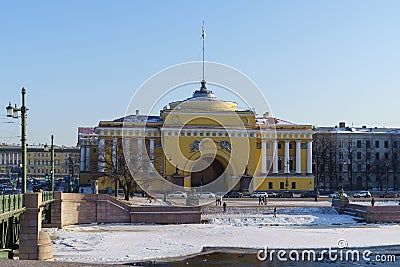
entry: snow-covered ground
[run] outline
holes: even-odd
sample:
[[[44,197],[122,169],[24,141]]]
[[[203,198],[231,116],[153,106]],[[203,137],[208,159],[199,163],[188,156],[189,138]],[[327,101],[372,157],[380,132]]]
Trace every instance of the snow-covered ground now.
[[[63,229],[44,229],[52,238],[54,245],[54,256],[56,261],[95,262],[102,263],[129,262],[154,259],[162,259],[174,257],[182,257],[199,253],[203,247],[244,248],[253,248],[260,249],[266,246],[270,248],[322,248],[337,247],[338,240],[346,240],[349,247],[361,247],[395,245],[400,244],[400,225],[376,225],[356,224],[350,216],[336,214],[332,208],[291,208],[286,210],[281,209],[275,219],[270,212],[263,214],[220,214],[216,213],[204,215],[210,220],[210,224],[166,225],[139,225],[125,224],[103,225],[84,225],[70,226]]]

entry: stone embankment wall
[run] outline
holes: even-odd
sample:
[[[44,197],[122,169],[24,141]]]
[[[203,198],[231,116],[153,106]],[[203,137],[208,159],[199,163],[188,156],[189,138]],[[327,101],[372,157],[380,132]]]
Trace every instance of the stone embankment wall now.
[[[400,205],[384,206],[369,206],[357,204],[349,204],[349,202],[344,200],[336,200],[334,199],[332,203],[334,207],[338,210],[339,213],[347,213],[347,214],[351,213],[358,217],[362,218],[368,223],[400,223]]]
[[[70,193],[55,192],[55,199],[51,206],[51,226],[61,228],[68,225],[92,223],[146,223],[169,224],[200,223],[201,213],[200,207],[183,207],[161,206],[130,206],[109,195],[105,195]]]

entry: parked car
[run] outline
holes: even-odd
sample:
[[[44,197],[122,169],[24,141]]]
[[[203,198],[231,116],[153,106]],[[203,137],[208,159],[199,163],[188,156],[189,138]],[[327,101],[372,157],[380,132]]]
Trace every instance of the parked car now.
[[[294,196],[293,192],[291,191],[286,191],[282,192],[282,197],[285,198],[293,198]]]
[[[41,192],[42,190],[42,189],[41,185],[34,185],[33,188],[33,192]]]
[[[273,192],[267,192],[267,197],[270,198],[277,198],[281,195],[280,194]]]
[[[224,195],[224,198],[239,198],[243,197],[243,194],[239,192],[235,191],[231,191]]]
[[[258,191],[254,192],[249,196],[252,198],[267,197],[268,197],[267,193],[265,192],[256,192]]]
[[[372,194],[368,191],[359,191],[361,192],[357,192],[353,194],[353,197],[358,198],[365,197],[363,198],[368,198],[372,196]]]
[[[316,191],[309,191],[307,192],[306,192],[300,195],[302,198],[314,198],[318,196],[319,195],[314,192]]]
[[[214,198],[217,196],[214,193],[210,192],[197,192],[195,196],[199,198]]]
[[[388,193],[381,195],[381,197],[386,198],[396,198],[400,196],[396,193],[392,192],[388,192]]]
[[[339,194],[339,192],[336,192],[329,194],[329,198],[332,198],[339,197],[340,192]],[[343,193],[343,196],[345,197],[349,196],[345,193]]]
[[[6,195],[12,194],[13,190],[13,187],[11,186],[5,186],[3,189],[3,194]]]
[[[177,191],[172,193],[167,194],[168,197],[171,198],[187,198],[187,193],[181,191]]]

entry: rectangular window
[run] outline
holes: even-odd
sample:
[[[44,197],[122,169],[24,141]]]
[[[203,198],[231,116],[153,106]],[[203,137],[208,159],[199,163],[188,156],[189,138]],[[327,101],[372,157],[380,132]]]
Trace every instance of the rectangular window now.
[[[293,143],[289,143],[289,149],[293,149]]]
[[[378,160],[379,160],[380,157],[379,152],[376,152],[375,155],[375,159]]]
[[[384,155],[386,160],[389,158],[388,153],[386,151]]]
[[[271,189],[273,189],[273,182],[269,182],[268,184],[268,188]]]
[[[361,152],[357,152],[357,159],[361,159]]]
[[[393,143],[393,147],[396,148],[397,148],[398,144],[397,146],[397,141],[394,141]]]
[[[388,148],[388,141],[386,139],[384,142],[384,148]]]
[[[366,155],[366,159],[370,159],[371,157],[371,152],[367,152]]]
[[[341,151],[339,154],[339,159],[343,159],[343,153]]]
[[[398,158],[397,153],[393,153],[394,160],[395,159],[397,159]]]
[[[292,189],[296,189],[296,182],[292,182]]]
[[[370,141],[368,139],[366,142],[366,147],[369,148],[370,148]]]
[[[375,148],[379,148],[379,140],[376,140],[375,143]]]
[[[282,144],[280,143],[278,143],[278,149],[282,149]]]
[[[361,148],[361,140],[357,140],[357,148]]]
[[[362,171],[362,165],[361,164],[357,164],[357,171],[360,172]]]
[[[284,182],[280,182],[280,189],[284,189],[284,185],[285,183]]]
[[[339,164],[339,171],[343,171],[343,164]]]

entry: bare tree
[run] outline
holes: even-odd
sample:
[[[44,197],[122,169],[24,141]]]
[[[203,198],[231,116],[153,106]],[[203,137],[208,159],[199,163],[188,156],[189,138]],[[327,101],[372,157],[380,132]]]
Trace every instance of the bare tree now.
[[[129,200],[130,196],[133,191],[137,186],[134,177],[140,169],[139,162],[131,158],[127,159],[124,152],[122,145],[122,139],[108,139],[104,141],[104,155],[99,158],[99,162],[103,165],[102,172],[103,175],[109,177],[115,186],[114,194],[117,196],[119,186],[121,186],[124,192],[124,199]]]

